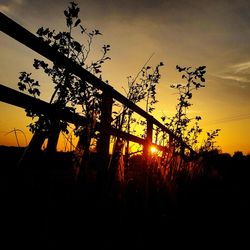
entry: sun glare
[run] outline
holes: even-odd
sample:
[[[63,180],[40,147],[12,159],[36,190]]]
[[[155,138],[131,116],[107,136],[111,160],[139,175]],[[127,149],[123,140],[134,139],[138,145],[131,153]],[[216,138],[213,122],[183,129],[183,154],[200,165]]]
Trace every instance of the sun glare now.
[[[151,153],[153,153],[153,154],[157,152],[157,151],[156,147],[152,146],[151,147],[150,151],[151,149]]]

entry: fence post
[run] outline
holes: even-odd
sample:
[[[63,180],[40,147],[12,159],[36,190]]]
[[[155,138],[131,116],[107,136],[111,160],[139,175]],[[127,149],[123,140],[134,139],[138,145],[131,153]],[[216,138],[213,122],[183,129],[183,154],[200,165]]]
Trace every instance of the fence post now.
[[[153,121],[154,120],[150,119],[154,117],[150,116],[147,120],[146,140],[146,142],[143,147],[143,152],[146,162],[145,167],[146,165],[146,171],[145,188],[144,213],[147,215],[149,211],[149,206],[151,195],[150,196],[151,191],[151,187],[150,182],[151,184],[150,178],[152,178],[151,173],[151,160],[150,162],[151,149],[153,133]]]
[[[170,160],[171,158],[174,159],[175,146],[174,144],[172,135],[169,135],[169,146],[168,146],[169,148]],[[170,180],[172,180],[173,172],[173,161],[171,161],[169,165],[169,174]]]
[[[150,157],[151,149],[153,133],[153,123],[151,118],[154,118],[152,117],[151,117],[147,119],[147,123],[146,138],[146,144],[144,146],[143,150],[144,154],[148,160],[149,155]]]
[[[112,103],[113,105],[112,90],[113,89],[110,85],[110,90],[108,89],[104,91],[103,90],[102,96],[101,111],[100,132],[100,138],[99,142],[98,151],[101,160],[105,167],[107,167],[107,165],[109,158],[110,135],[110,133],[109,129],[111,125],[112,115]]]
[[[55,120],[51,120],[51,128],[49,132],[48,138],[48,142],[46,150],[47,154],[51,156],[55,154],[56,152],[58,141],[60,133],[60,121],[56,119]]]

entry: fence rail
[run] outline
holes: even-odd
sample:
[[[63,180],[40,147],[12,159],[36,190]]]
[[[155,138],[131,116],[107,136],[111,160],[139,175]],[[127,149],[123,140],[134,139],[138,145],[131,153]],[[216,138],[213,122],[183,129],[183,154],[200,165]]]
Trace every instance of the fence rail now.
[[[96,88],[103,92],[103,100],[105,108],[102,110],[104,114],[102,115],[101,124],[98,124],[99,129],[102,133],[102,148],[108,148],[110,135],[118,136],[124,139],[142,144],[147,147],[152,144],[163,150],[165,147],[159,145],[153,144],[152,139],[153,129],[153,125],[159,127],[162,131],[167,133],[172,140],[176,140],[184,149],[188,149],[190,153],[194,153],[193,149],[161,123],[134,103],[129,100],[111,86],[103,82],[103,81],[63,55],[40,39],[36,36],[2,13],[0,13],[0,30],[21,43],[53,62],[65,68],[77,76],[86,81]],[[69,122],[76,124],[85,124],[87,120],[83,117],[73,113],[66,109],[59,109],[51,104],[45,102],[19,92],[2,85],[0,85],[0,101],[2,101],[19,107],[33,109],[41,113],[46,113],[50,115],[55,115]],[[116,100],[146,119],[147,123],[147,133],[146,140],[111,127],[112,99]]]
[[[67,121],[67,122],[72,123],[76,125],[83,125],[87,124],[86,118],[78,114],[72,112],[66,108],[64,109],[59,108],[52,104],[46,102],[39,99],[34,98],[28,95],[15,90],[0,84],[0,101],[19,107],[25,109],[29,109],[41,114],[45,114],[54,118]],[[110,126],[108,129],[108,133],[111,135],[123,138],[123,139],[131,141],[140,144],[144,145],[146,143],[145,139],[139,137],[119,130]],[[161,150],[164,150],[165,147],[152,143],[152,145],[157,147]],[[100,132],[100,123],[96,123],[96,130]]]

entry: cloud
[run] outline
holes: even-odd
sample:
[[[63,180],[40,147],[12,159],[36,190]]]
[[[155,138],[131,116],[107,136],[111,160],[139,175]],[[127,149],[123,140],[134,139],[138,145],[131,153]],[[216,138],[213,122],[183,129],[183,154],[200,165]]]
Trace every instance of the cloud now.
[[[2,1],[2,3],[0,3],[0,11],[6,13],[10,13],[16,9],[16,8],[21,6],[22,4],[23,6],[24,0],[11,0],[9,1]]]
[[[250,61],[246,61],[246,62],[237,63],[229,66],[225,68],[224,72],[217,74],[216,77],[217,77],[224,80],[228,80],[235,85],[236,85],[241,88],[246,88],[250,86]]]
[[[221,75],[223,76],[219,76],[219,78],[227,80],[230,80],[243,83],[249,83],[250,81],[249,77],[240,76],[236,75],[223,75],[225,76]]]
[[[0,4],[0,11],[5,13],[9,13],[10,11],[10,7],[9,6],[4,4]]]
[[[234,71],[236,73],[244,72],[246,71],[250,72],[250,61],[246,62],[233,65],[231,67]]]

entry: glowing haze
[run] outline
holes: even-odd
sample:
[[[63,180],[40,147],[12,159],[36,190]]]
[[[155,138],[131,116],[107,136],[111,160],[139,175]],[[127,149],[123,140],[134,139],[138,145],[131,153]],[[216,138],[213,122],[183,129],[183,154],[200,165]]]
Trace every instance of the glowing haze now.
[[[221,132],[216,143],[221,147],[222,151],[232,153],[239,150],[245,153],[250,153],[250,26],[250,0],[222,0],[218,1],[210,0],[153,0],[144,0],[140,1],[126,0],[113,1],[109,0],[85,0],[78,1],[82,23],[87,27],[100,29],[103,35],[98,41],[98,45],[111,44],[111,61],[104,66],[102,77],[110,82],[117,90],[122,91],[122,86],[126,87],[127,75],[135,76],[147,59],[154,53],[149,65],[155,65],[161,61],[166,65],[162,69],[162,76],[157,92],[159,101],[154,115],[157,119],[163,114],[170,115],[174,113],[177,95],[169,88],[170,84],[180,81],[180,76],[175,69],[175,65],[197,67],[201,65],[207,65],[206,87],[194,94],[191,112],[202,117],[201,126],[205,131],[221,128]],[[23,0],[0,0],[0,7],[1,11],[33,33],[41,26],[63,31],[65,27],[63,11],[68,5],[68,1],[60,0],[45,0],[41,1]],[[0,83],[7,86],[17,89],[18,75],[20,71],[34,72],[32,65],[33,59],[40,56],[1,32],[0,39],[0,51],[1,55],[0,66]],[[15,128],[20,129],[28,134],[26,126],[30,121],[22,110],[0,102],[0,145],[17,145],[13,134],[5,134]],[[36,72],[36,76],[40,79],[42,86],[42,99],[48,100],[53,86],[49,82],[42,72]],[[20,144],[25,143],[20,133]],[[94,53],[100,52],[96,49]]]

